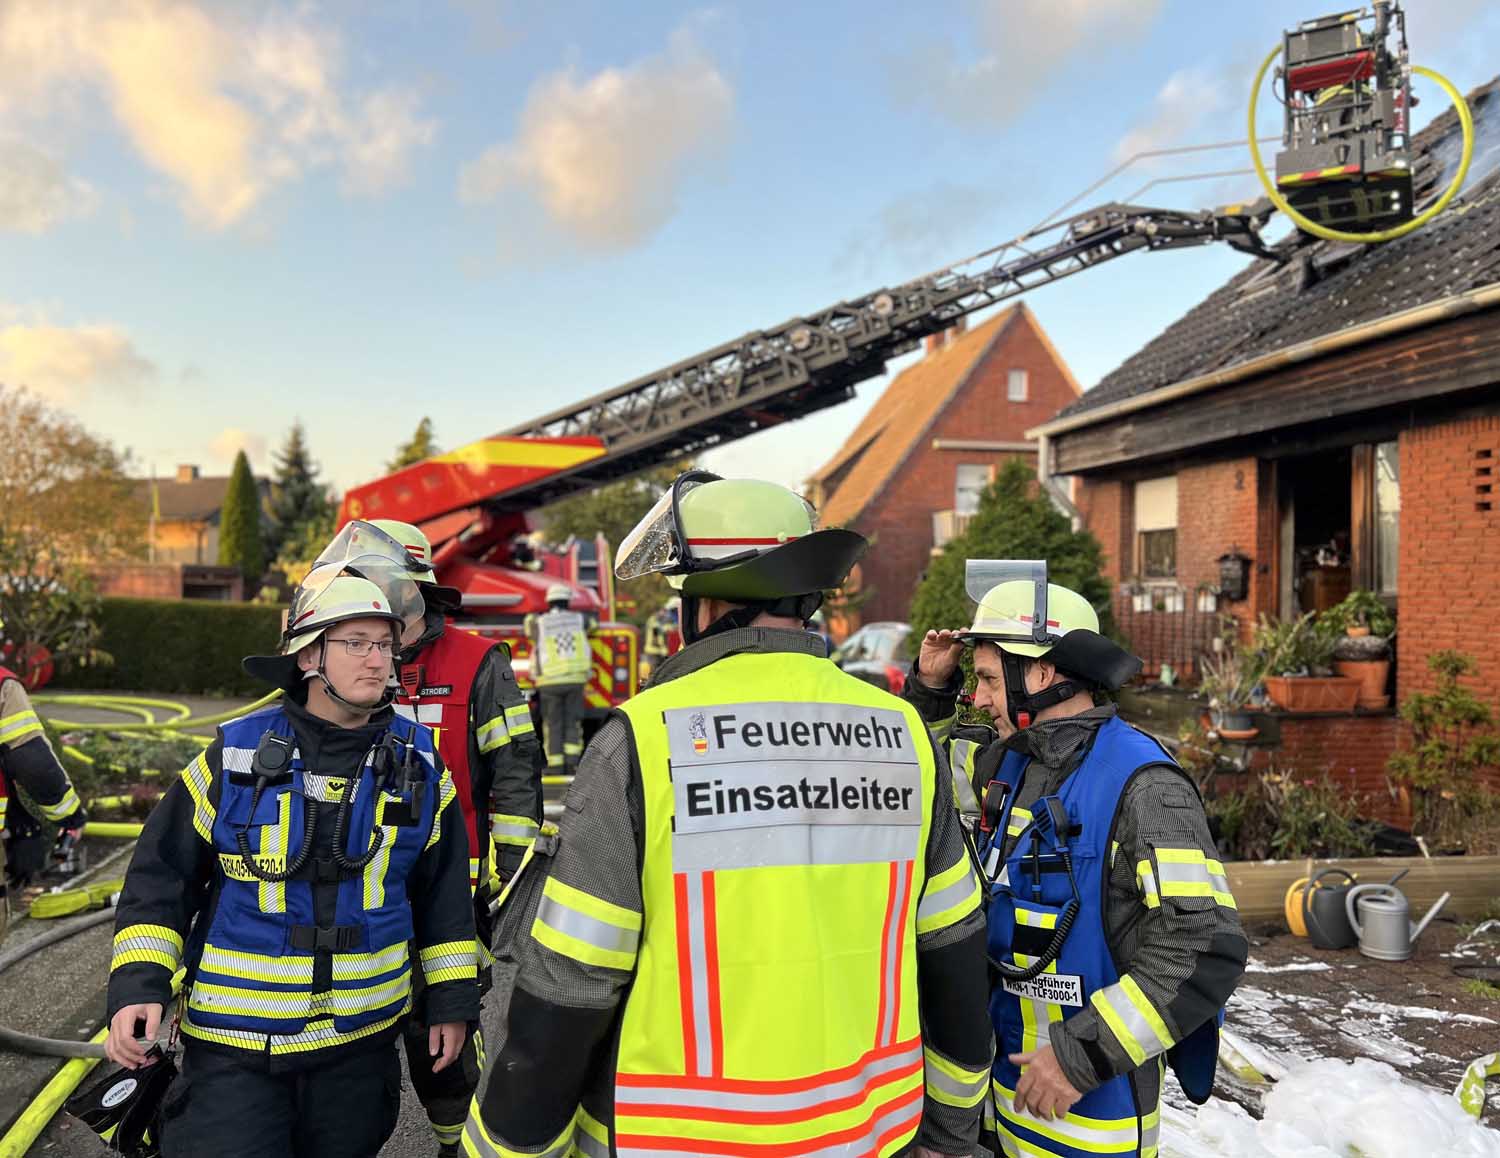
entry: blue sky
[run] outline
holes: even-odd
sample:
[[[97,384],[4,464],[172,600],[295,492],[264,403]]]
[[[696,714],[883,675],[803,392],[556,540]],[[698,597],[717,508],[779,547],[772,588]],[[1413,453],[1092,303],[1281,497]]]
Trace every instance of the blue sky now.
[[[1238,7],[1183,0],[964,0],[944,5],[851,2],[754,4],[394,2],[252,3],[248,0],[0,0],[0,375],[0,383],[27,386],[132,451],[142,471],[191,461],[221,472],[242,444],[260,471],[294,419],[305,422],[313,452],[339,487],[367,480],[425,414],[447,448],[504,428],[746,332],[921,274],[1022,232],[1134,150],[1238,138],[1251,74],[1284,26],[1322,11],[1279,0]],[[1231,273],[1243,260],[1226,249],[1131,257],[1027,297],[1083,385],[1093,383]],[[1500,7],[1477,0],[1411,0],[1412,55],[1468,88],[1500,72]],[[876,379],[853,402],[713,453],[717,469],[798,483],[838,445],[883,386]],[[1245,167],[1242,149],[1133,170],[1098,195],[1124,198],[1153,176]],[[1251,193],[1253,179],[1235,177],[1156,189],[1144,199],[1193,208]],[[1441,95],[1423,90],[1418,123],[1440,110]]]

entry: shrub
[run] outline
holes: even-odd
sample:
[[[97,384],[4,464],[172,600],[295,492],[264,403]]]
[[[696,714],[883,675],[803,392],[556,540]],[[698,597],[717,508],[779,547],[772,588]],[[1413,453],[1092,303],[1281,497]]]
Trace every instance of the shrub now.
[[[1455,650],[1439,650],[1428,657],[1428,667],[1438,679],[1435,692],[1411,694],[1400,706],[1399,715],[1411,730],[1411,747],[1392,756],[1387,766],[1394,778],[1412,792],[1414,831],[1443,845],[1466,841],[1469,822],[1491,810],[1493,803],[1478,781],[1480,771],[1500,766],[1500,738],[1492,728],[1493,710],[1459,682],[1461,677],[1476,672],[1474,659]]]
[[[158,600],[103,598],[99,619],[102,647],[115,659],[111,667],[92,667],[69,674],[55,682],[60,687],[83,687],[102,690],[142,690],[193,695],[259,695],[271,690],[243,672],[239,662],[246,655],[271,653],[280,637],[282,609],[276,606],[236,604],[202,600]]]

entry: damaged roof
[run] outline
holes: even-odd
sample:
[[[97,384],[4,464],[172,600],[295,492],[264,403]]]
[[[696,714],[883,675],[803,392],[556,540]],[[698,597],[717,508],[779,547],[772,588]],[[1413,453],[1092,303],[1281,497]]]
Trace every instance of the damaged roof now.
[[[1474,156],[1462,193],[1433,222],[1396,241],[1375,245],[1314,241],[1297,234],[1277,247],[1290,257],[1283,265],[1258,259],[1166,329],[1059,414],[1059,418],[1088,411],[1434,301],[1500,281],[1500,81],[1500,76],[1467,96],[1475,124]],[[1451,107],[1413,138],[1418,155],[1415,193],[1422,208],[1452,180],[1460,160],[1462,135],[1457,113]]]

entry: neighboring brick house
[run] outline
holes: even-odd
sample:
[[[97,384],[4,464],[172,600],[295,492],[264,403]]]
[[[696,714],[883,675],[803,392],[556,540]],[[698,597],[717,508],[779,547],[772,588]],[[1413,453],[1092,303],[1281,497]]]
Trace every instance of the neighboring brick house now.
[[[142,552],[148,562],[110,565],[97,569],[97,578],[102,594],[162,598],[199,598],[238,600],[244,597],[244,582],[235,568],[218,566],[219,523],[230,476],[202,476],[197,465],[179,465],[172,479],[134,479],[135,494],[148,513],[147,541]],[[263,506],[269,494],[270,480],[256,479]]]
[[[1234,614],[1245,632],[1260,613],[1285,618],[1338,601],[1352,587],[1374,589],[1399,612],[1395,701],[1432,685],[1425,659],[1437,649],[1459,648],[1479,661],[1475,691],[1500,704],[1500,356],[1500,85],[1499,79],[1469,96],[1481,137],[1465,191],[1432,225],[1380,246],[1331,244],[1295,237],[1282,244],[1286,262],[1256,261],[1168,328],[1057,417],[1030,432],[1042,438],[1052,474],[1078,479],[1077,506],[1106,551],[1118,623],[1155,671],[1164,660],[1189,671],[1213,630],[1216,611]],[[1369,793],[1385,789],[1384,764],[1403,729],[1389,712],[1334,720],[1285,717],[1269,721],[1283,755],[1304,766],[1331,766]],[[1423,205],[1455,172],[1459,133],[1451,110],[1418,135],[1417,194]],[[1249,557],[1246,598],[1219,598],[1220,556]]]
[[[977,507],[979,493],[1007,458],[1036,455],[1036,447],[1023,432],[1079,398],[1080,388],[1029,308],[1016,304],[969,330],[958,328],[927,338],[925,357],[896,376],[836,454],[808,482],[822,525],[849,527],[871,538],[873,546],[858,570],[856,584],[865,597],[856,610],[859,621],[905,620],[913,593],[933,554],[964,527]]]

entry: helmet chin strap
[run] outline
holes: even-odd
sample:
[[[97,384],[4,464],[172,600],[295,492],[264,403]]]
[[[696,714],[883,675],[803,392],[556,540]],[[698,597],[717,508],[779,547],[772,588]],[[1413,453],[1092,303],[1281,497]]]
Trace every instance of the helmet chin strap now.
[[[395,699],[399,686],[388,681],[379,700],[373,705],[357,703],[339,693],[326,675],[326,637],[319,637],[319,661],[316,670],[306,674],[305,679],[316,677],[321,683],[326,693],[332,700],[354,712],[362,714],[372,714],[390,705]]]
[[[1029,659],[999,649],[1005,680],[1008,716],[1013,726],[1018,729],[1030,728],[1042,711],[1066,701],[1085,689],[1069,678],[1035,693],[1027,693],[1025,686],[1025,672]]]

